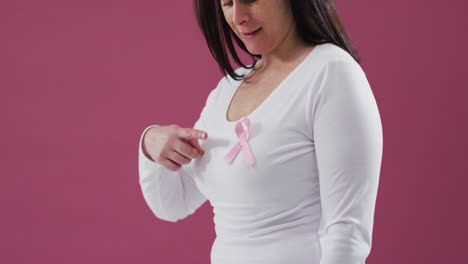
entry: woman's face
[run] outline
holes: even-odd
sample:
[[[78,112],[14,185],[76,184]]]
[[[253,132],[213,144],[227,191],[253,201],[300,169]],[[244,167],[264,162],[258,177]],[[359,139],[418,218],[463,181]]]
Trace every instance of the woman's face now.
[[[281,45],[292,29],[294,29],[294,21],[289,2],[289,0],[216,0],[220,1],[225,19],[235,33],[243,42],[251,54],[265,54],[271,52]]]

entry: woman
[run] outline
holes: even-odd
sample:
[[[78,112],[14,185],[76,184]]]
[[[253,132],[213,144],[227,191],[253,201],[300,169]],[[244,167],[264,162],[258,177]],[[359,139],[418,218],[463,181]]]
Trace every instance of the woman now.
[[[193,129],[172,125],[165,126],[153,125],[144,130],[140,139],[139,169],[142,192],[147,204],[158,218],[174,222],[189,216],[208,199],[213,207],[216,236],[211,253],[211,264],[253,263],[284,264],[362,264],[370,253],[374,213],[380,170],[383,140],[380,115],[370,86],[347,37],[331,0],[258,0],[254,1],[200,0],[195,2],[196,15],[211,52],[222,70],[226,75],[209,94],[204,107]],[[252,65],[244,66],[235,53],[232,39],[255,60]],[[241,67],[234,70],[228,60],[226,47]]]

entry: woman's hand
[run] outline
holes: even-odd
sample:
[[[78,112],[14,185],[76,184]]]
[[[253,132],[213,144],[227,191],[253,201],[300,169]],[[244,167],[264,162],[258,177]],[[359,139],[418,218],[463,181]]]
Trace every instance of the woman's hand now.
[[[153,128],[148,129],[143,138],[143,151],[146,156],[155,162],[173,171],[180,170],[181,166],[190,163],[191,160],[204,154],[204,150],[200,146],[197,139],[205,140],[207,137],[207,133],[197,129],[185,128],[172,124],[174,125],[151,127]]]

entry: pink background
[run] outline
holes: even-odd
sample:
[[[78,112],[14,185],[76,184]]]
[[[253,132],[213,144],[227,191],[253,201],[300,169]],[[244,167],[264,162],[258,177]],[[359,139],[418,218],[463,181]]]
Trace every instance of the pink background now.
[[[0,159],[0,263],[208,263],[214,233],[211,208],[208,202],[193,215],[177,223],[165,222],[154,217],[144,201],[139,188],[137,166],[137,143],[142,130],[148,125],[177,123],[182,126],[192,126],[199,114],[208,93],[222,77],[198,30],[192,10],[192,1],[135,1],[97,0],[65,1],[61,0],[25,1],[2,0],[0,4]],[[362,57],[362,63],[379,106],[384,132],[384,152],[375,219],[372,251],[366,264],[447,263],[468,263],[466,252],[468,230],[467,189],[467,83],[467,20],[463,19],[467,5],[464,1],[452,1],[442,6],[441,1],[352,1],[336,0],[337,5],[348,30]]]

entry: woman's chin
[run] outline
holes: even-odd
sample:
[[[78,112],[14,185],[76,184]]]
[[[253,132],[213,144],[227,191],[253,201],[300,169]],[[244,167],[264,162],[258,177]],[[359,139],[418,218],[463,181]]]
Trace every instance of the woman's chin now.
[[[252,54],[257,55],[261,55],[263,53],[263,49],[262,49],[258,47],[252,46],[248,46],[246,45],[247,50]]]

